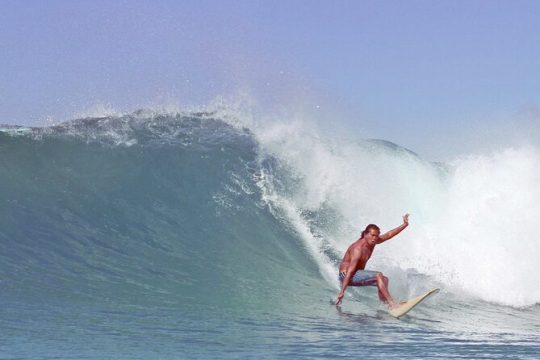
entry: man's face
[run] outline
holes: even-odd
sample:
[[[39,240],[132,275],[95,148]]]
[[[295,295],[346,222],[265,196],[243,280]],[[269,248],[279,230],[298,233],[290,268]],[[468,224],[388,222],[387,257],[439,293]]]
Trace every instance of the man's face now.
[[[374,229],[370,229],[366,235],[364,236],[369,245],[375,245],[379,239],[380,232],[378,230]]]

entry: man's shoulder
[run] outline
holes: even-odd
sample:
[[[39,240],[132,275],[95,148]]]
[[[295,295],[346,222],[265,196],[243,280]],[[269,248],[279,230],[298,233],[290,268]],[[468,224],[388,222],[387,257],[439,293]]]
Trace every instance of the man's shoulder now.
[[[354,242],[349,248],[349,251],[356,253],[360,253],[362,250],[362,244],[358,242]]]

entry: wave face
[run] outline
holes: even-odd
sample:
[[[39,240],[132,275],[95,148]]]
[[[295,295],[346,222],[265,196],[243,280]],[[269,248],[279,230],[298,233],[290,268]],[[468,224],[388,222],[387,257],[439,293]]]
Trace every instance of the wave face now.
[[[326,138],[297,124],[243,127],[230,124],[214,114],[150,114],[142,112],[124,116],[84,119],[46,128],[6,128],[0,132],[0,274],[5,296],[20,299],[46,298],[180,306],[187,310],[201,307],[236,311],[302,308],[316,300],[335,296],[337,264],[343,252],[368,223],[376,223],[384,230],[400,225],[402,213],[411,212],[411,226],[391,242],[381,245],[368,266],[390,274],[393,290],[402,298],[418,292],[418,288],[436,285],[453,294],[518,307],[540,303],[540,274],[538,270],[540,221],[540,153],[534,148],[510,149],[488,156],[471,156],[446,164],[431,163],[398,146],[381,140],[341,141]]]
[[[181,305],[184,310],[194,307],[235,309],[279,307],[281,296],[300,282],[307,284],[320,278],[316,265],[304,251],[301,243],[270,212],[261,199],[261,189],[256,185],[261,165],[255,139],[248,130],[236,128],[200,113],[192,116],[128,116],[119,118],[85,119],[46,129],[11,129],[0,133],[0,200],[2,204],[0,218],[0,276],[5,290],[15,298],[51,298],[101,302]]]

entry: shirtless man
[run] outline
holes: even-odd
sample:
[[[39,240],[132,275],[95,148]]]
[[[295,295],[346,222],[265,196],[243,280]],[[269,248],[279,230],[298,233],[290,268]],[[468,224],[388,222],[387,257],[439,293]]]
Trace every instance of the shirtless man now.
[[[380,236],[380,230],[378,226],[373,224],[368,225],[362,233],[361,237],[349,247],[344,256],[339,268],[339,278],[342,287],[337,299],[336,305],[340,305],[342,301],[345,291],[348,286],[377,286],[379,298],[382,302],[387,303],[391,308],[397,305],[388,290],[388,278],[380,272],[364,270],[367,262],[370,258],[373,252],[375,246],[394,237],[407,227],[409,214],[403,215],[403,224],[396,228]]]

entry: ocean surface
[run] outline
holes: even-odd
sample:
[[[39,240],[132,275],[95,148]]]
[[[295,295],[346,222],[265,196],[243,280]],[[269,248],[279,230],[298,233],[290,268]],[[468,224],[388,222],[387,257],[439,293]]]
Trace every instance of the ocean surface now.
[[[2,126],[0,132],[0,359],[148,359],[417,358],[540,359],[540,150],[533,146],[505,149],[489,154],[464,156],[447,163],[435,163],[385,140],[335,139],[296,123],[248,124],[217,113],[175,113],[140,111],[131,114],[80,119],[44,128]],[[341,307],[331,305],[338,293],[337,268],[341,255],[369,223],[377,223],[384,231],[399,226],[404,213],[410,213],[410,226],[397,237],[377,247],[367,268],[382,271],[390,278],[390,289],[395,298],[408,299],[436,286],[442,291],[398,321],[387,314],[373,287],[348,290]]]

